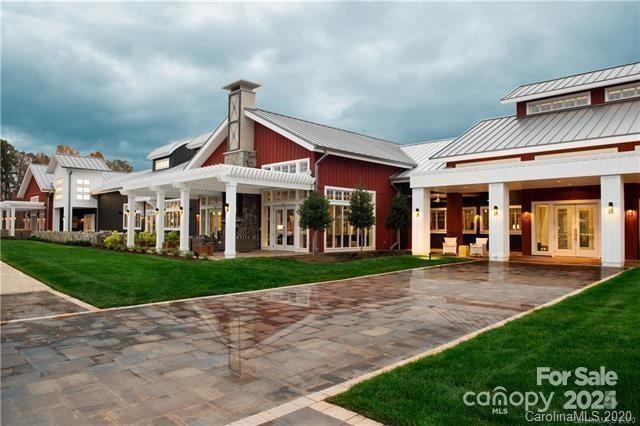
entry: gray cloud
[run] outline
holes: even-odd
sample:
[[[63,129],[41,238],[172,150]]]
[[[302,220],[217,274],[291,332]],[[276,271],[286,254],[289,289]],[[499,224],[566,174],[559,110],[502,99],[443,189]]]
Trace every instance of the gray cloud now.
[[[193,136],[214,128],[224,117],[227,102],[221,86],[240,77],[263,83],[258,98],[259,107],[378,136],[402,143],[457,135],[480,119],[512,113],[513,107],[499,105],[499,98],[518,84],[639,60],[640,9],[636,3],[568,3],[288,3],[280,4],[134,3],[85,4],[71,3],[3,3],[2,20],[2,135],[23,149],[50,151],[57,143],[71,144],[86,152],[99,149],[109,156],[131,159],[138,168],[147,167],[146,153],[156,146],[172,140]]]

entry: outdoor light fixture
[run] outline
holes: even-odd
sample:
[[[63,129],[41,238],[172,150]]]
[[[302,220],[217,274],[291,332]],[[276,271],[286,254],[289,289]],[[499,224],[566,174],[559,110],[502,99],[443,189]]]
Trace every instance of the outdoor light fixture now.
[[[420,210],[421,209],[417,208],[415,210],[415,217],[419,217],[420,215]]]
[[[225,212],[228,213],[229,211],[229,203],[225,203]]]
[[[129,214],[130,212],[130,210],[128,209],[126,209],[126,213]]]
[[[634,215],[634,211],[633,209],[629,209],[628,211],[627,209],[627,215],[631,217],[632,216]]]
[[[442,200],[440,200],[440,195],[437,195],[436,198],[435,202],[438,203]]]
[[[493,211],[494,216],[497,216],[498,214],[498,207],[499,206],[495,205],[494,204]]]
[[[156,213],[159,212],[159,208],[156,207],[155,209]]]
[[[608,204],[608,213],[611,214],[613,213],[614,209],[613,202],[610,201]]]
[[[479,222],[481,218],[481,216],[477,214],[474,217],[474,222],[475,224],[479,223]]]
[[[526,211],[523,213],[523,217],[526,219],[528,219],[530,214],[528,211]]]

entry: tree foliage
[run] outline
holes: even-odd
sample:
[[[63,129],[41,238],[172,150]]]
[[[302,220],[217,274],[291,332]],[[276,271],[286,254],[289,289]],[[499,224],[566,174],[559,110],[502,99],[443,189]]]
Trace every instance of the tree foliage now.
[[[375,219],[374,208],[371,194],[364,187],[357,187],[352,193],[350,199],[350,207],[348,217],[350,224],[360,231],[360,237],[364,240],[364,230],[371,227],[375,224]],[[360,242],[361,250],[363,247],[365,242]]]
[[[89,157],[96,158],[104,159],[104,155],[99,151],[95,151],[88,154]]]
[[[79,155],[79,151],[72,147],[65,145],[61,144],[56,146],[56,154],[64,154]]]
[[[15,189],[17,185],[17,173],[18,157],[15,148],[3,138],[0,142],[1,146],[0,151],[1,168],[0,177],[1,188],[0,195],[2,200],[10,199],[12,193]]]
[[[317,232],[322,231],[328,227],[332,223],[332,219],[329,213],[329,205],[327,199],[316,191],[312,191],[302,204],[299,210],[299,224],[304,229],[313,229],[313,253],[318,254],[317,236]]]
[[[408,198],[405,194],[399,193],[394,198],[392,202],[389,214],[385,221],[386,229],[395,230],[397,234],[397,239],[398,249],[401,249],[400,232],[402,230],[408,229],[410,226],[410,211],[408,203]]]
[[[114,171],[121,172],[132,172],[133,170],[133,166],[127,161],[125,160],[115,159],[113,160],[106,160],[106,162],[109,168]]]

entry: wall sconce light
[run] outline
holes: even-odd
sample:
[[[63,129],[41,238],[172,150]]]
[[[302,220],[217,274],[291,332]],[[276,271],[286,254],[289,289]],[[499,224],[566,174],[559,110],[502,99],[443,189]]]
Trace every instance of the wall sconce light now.
[[[627,211],[627,215],[631,217],[634,215],[634,210],[630,209],[628,210]]]
[[[224,208],[225,206],[225,212],[228,213],[229,211],[229,203],[225,203]]]
[[[474,217],[474,223],[477,224],[480,222],[481,218],[481,216],[477,214]]]
[[[436,198],[435,202],[438,203],[442,200],[440,200],[440,196],[439,193],[436,197]]]
[[[156,207],[155,210],[157,214],[159,212],[159,208]]]
[[[527,211],[526,210],[523,214],[523,218],[526,219],[528,219],[530,215],[531,214]]]
[[[498,207],[499,206],[495,205],[493,207],[493,215],[496,216],[498,215]]]
[[[608,213],[611,214],[613,213],[614,209],[613,201],[612,203],[611,200],[608,204]]]
[[[415,210],[415,216],[416,218],[420,216],[420,210],[421,209],[417,208]]]
[[[130,210],[128,209],[126,209],[126,213],[129,214],[130,212]]]

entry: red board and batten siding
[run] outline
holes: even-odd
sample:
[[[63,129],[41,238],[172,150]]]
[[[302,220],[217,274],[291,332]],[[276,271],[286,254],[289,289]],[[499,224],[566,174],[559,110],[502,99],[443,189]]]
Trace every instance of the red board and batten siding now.
[[[224,164],[224,154],[227,149],[227,139],[225,138],[222,142],[207,159],[203,164],[202,167],[214,165],[219,164]]]
[[[26,201],[31,201],[31,198],[37,196],[39,202],[44,202],[46,210],[45,211],[46,222],[45,229],[51,230],[52,216],[53,211],[50,205],[51,200],[49,200],[51,193],[41,191],[41,190],[34,177],[32,176],[26,189],[25,194],[23,199]]]
[[[264,165],[300,159],[309,158],[311,163],[310,167],[313,169],[314,155],[315,153],[304,148],[276,132],[256,122],[254,128],[254,149],[256,152],[256,166],[260,168]]]

